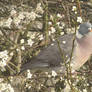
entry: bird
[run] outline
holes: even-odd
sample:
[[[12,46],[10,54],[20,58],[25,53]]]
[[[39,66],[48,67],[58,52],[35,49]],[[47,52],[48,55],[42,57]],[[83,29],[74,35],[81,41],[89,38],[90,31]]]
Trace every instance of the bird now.
[[[74,46],[73,53],[72,50],[73,46],[74,34],[67,34],[57,38],[57,39],[59,42],[59,44],[57,44],[57,41],[53,41],[50,45],[42,49],[39,54],[31,59],[30,58],[30,62],[27,63],[22,66],[20,72],[22,72],[28,69],[30,69],[30,71],[35,71],[39,70],[44,71],[52,71],[52,70],[56,71],[60,71],[65,72],[66,69],[64,63],[65,62],[62,56],[64,56],[65,59],[66,57],[66,64],[69,60],[69,58],[71,55],[72,52],[73,54],[70,66],[71,66],[71,69],[75,71],[79,69],[81,68],[79,67],[82,67],[85,62],[89,59],[92,53],[92,26],[90,22],[83,22],[85,23],[81,23],[77,32],[76,33],[75,37]],[[61,48],[61,53],[60,51]],[[60,46],[60,50],[59,48]]]

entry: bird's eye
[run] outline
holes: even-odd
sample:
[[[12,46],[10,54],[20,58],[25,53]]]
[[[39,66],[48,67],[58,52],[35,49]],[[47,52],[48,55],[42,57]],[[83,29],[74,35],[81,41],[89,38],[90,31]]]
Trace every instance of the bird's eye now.
[[[92,32],[92,28],[88,28],[89,31]]]

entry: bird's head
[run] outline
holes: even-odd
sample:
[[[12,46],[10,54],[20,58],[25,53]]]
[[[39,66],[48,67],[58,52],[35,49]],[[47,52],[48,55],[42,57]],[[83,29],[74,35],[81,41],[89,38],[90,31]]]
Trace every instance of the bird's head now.
[[[76,34],[76,37],[80,39],[81,38],[87,35],[91,35],[90,34],[92,35],[92,27],[91,23],[87,22],[86,22],[82,24],[81,23],[78,30]]]

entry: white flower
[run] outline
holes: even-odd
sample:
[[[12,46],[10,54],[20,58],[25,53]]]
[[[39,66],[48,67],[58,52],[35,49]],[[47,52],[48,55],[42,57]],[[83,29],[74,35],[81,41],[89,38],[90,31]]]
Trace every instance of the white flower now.
[[[52,22],[48,22],[49,25],[52,25]]]
[[[51,33],[57,32],[55,31],[57,30],[53,27],[51,27]]]
[[[44,11],[42,7],[41,8],[41,3],[38,3],[36,8],[36,12],[39,13],[43,14]]]
[[[0,66],[2,67],[6,66],[6,62],[7,58],[2,58],[2,61],[0,61]]]
[[[65,25],[65,23],[61,22],[59,27],[60,29],[64,29]]]
[[[87,90],[85,89],[83,89],[83,92],[87,92]]]
[[[75,11],[75,14],[77,14],[77,11]]]
[[[51,35],[51,31],[49,31],[48,34]]]
[[[16,26],[20,26],[19,25],[25,17],[24,13],[22,12],[20,12],[19,15],[13,18],[13,21]]]
[[[21,13],[19,13],[18,19],[21,20],[23,20],[25,17],[22,11]]]
[[[65,23],[63,22],[61,23],[62,27],[65,27]]]
[[[82,18],[81,17],[77,17],[77,22],[82,23]]]
[[[34,33],[29,31],[28,30],[27,37],[30,37],[30,39],[34,39],[35,37],[35,31]]]
[[[50,35],[55,32],[56,32],[56,29],[53,27],[51,27],[51,31],[48,32],[49,34]]]
[[[61,14],[58,13],[57,16],[58,18],[62,18]]]
[[[63,26],[59,26],[60,30],[61,29],[65,28]]]
[[[64,32],[59,33],[62,35],[64,35]]]
[[[12,52],[11,51],[10,56],[13,56],[15,54]]]
[[[66,44],[66,41],[62,41],[63,44]]]
[[[10,84],[6,83],[0,83],[0,92],[14,92],[14,90],[12,86]]]
[[[32,78],[32,73],[31,75],[30,70],[27,70],[27,78]]]
[[[51,46],[54,46],[54,43],[52,43]]]
[[[29,46],[30,44],[30,48],[32,46],[34,42],[33,43],[32,39],[28,39],[27,41]]]
[[[52,40],[53,41],[55,41],[54,37]]]
[[[70,86],[67,82],[65,89],[64,87],[64,92],[69,92],[70,90]]]
[[[32,11],[31,13],[27,13],[26,17],[31,20],[34,21],[36,19],[37,15],[36,13]]]
[[[4,20],[1,20],[0,22],[0,26],[3,26],[4,24]]]
[[[71,1],[74,2],[74,0]]]
[[[17,16],[16,19],[15,17],[13,21],[16,26],[18,26],[21,21]]]
[[[0,58],[4,58],[3,57],[7,56],[8,52],[7,50],[3,50],[5,51],[1,51],[0,54]]]
[[[51,75],[49,74],[48,73],[48,77],[51,78]]]
[[[32,33],[33,32],[28,31],[27,36],[27,37],[31,37]]]
[[[7,62],[6,62],[9,57],[8,55],[8,51],[6,50],[1,52],[0,53],[0,67],[2,67],[2,68],[6,66]]]
[[[24,39],[21,39],[20,42],[22,45],[24,43]]]
[[[41,15],[36,14],[37,18],[41,18],[43,16]]]
[[[9,27],[10,28],[12,21],[11,17],[10,19],[9,17],[6,22],[4,24],[5,27]]]
[[[43,40],[44,39],[43,35],[39,35],[39,40]]]
[[[55,23],[59,26],[60,24],[60,22]]]
[[[16,14],[17,13],[16,10],[12,9],[10,13],[11,15],[12,16]]]
[[[23,46],[21,46],[21,50],[25,50],[25,47]]]
[[[19,48],[17,48],[16,51],[19,51]]]
[[[76,6],[73,6],[72,9],[72,11],[76,11],[77,7],[76,9]]]
[[[53,77],[57,76],[57,74],[53,69],[52,71],[52,75]]]
[[[51,14],[50,16],[50,20],[53,20],[54,18]]]

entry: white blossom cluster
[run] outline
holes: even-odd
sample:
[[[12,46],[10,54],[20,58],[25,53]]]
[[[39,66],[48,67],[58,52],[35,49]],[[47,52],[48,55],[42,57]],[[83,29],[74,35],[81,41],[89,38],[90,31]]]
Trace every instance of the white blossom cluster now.
[[[76,15],[77,13],[77,8],[78,7],[74,6],[73,5],[72,10]]]
[[[4,82],[0,83],[0,92],[14,92],[14,90],[13,88],[10,84],[6,83],[2,83]]]
[[[76,15],[77,13],[77,8],[78,7],[74,6],[73,5],[72,10]],[[82,23],[82,19],[79,15],[77,18],[77,22],[80,23]]]
[[[81,17],[77,17],[77,22],[82,23],[82,18]]]
[[[53,27],[51,27],[49,32],[49,36],[50,35],[56,32],[56,29]]]
[[[31,74],[30,70],[27,70],[27,78],[32,78],[32,74]]]
[[[11,28],[13,23],[17,28],[21,28],[23,25],[21,24],[27,24],[31,21],[33,21],[37,18],[42,17],[41,14],[43,14],[44,11],[42,7],[41,8],[41,3],[38,3],[36,9],[33,11],[32,9],[31,12],[27,11],[22,11],[18,12],[13,8],[11,9],[10,16],[9,17],[5,19],[1,19],[0,22],[0,26],[2,27],[6,27]]]
[[[52,71],[52,76],[55,77],[57,76],[57,74],[53,69]]]
[[[64,32],[62,32],[62,28],[63,30],[65,26],[65,23],[60,20],[65,17],[66,16],[59,14],[61,13],[57,13],[57,15],[55,16],[51,15],[50,16],[50,20],[52,20],[48,22],[49,27],[50,25],[49,35],[50,35],[56,32],[56,28],[53,26],[53,22],[51,21],[54,21],[54,18],[57,17],[57,19],[59,19],[59,21],[57,21],[56,26],[57,24],[57,26],[60,30],[60,34],[63,35],[64,35]]]
[[[29,31],[27,35],[27,37],[29,37],[28,41],[27,39],[27,44],[31,47],[33,45],[34,41],[32,40],[36,37],[36,33],[31,32]]]
[[[2,51],[0,53],[0,66],[2,69],[0,70],[4,69],[4,68],[7,64],[7,59],[9,58],[8,53],[8,51],[6,50]]]
[[[36,8],[36,12],[42,14],[44,13],[44,11],[41,5],[41,3],[38,3]]]

